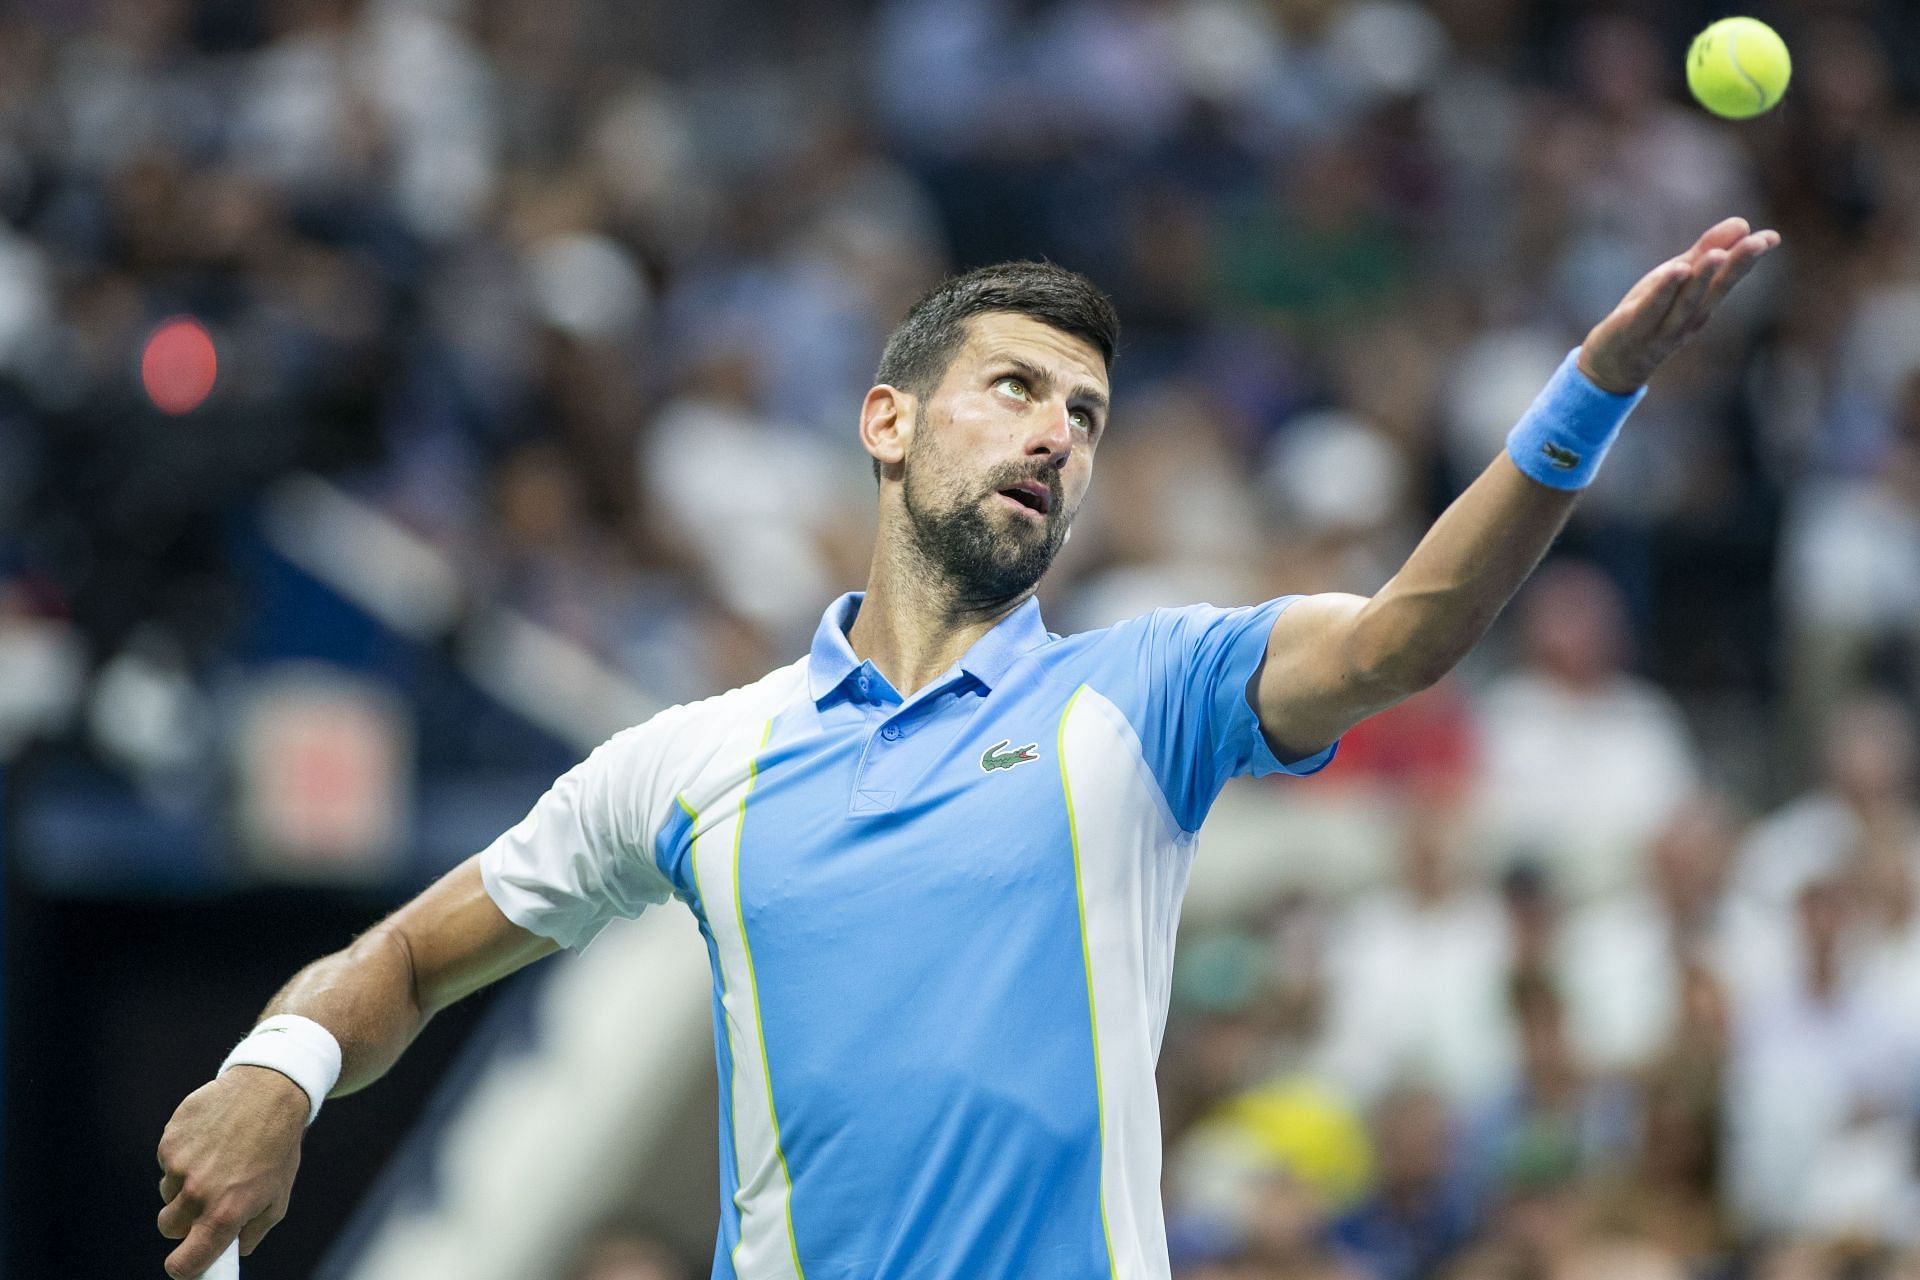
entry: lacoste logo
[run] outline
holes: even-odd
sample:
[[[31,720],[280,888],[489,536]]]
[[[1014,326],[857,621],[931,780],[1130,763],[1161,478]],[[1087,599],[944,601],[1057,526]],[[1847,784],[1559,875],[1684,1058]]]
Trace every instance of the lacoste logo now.
[[[1541,449],[1555,468],[1569,470],[1579,465],[1581,460],[1578,454],[1549,442],[1544,442]]]
[[[1010,739],[1004,739],[985,750],[981,758],[981,768],[985,772],[1010,769],[1021,763],[1034,761],[1038,758],[1036,742],[1014,749],[1010,749]]]

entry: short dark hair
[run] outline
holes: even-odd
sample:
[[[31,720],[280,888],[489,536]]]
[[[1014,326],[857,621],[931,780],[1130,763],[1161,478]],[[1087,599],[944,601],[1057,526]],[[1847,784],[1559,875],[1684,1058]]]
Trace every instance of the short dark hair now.
[[[946,280],[916,301],[889,337],[875,375],[875,383],[891,385],[923,399],[936,389],[967,335],[966,322],[975,315],[994,312],[1019,313],[1090,343],[1100,351],[1105,369],[1111,368],[1119,333],[1118,315],[1110,298],[1084,275],[1053,264],[1039,261],[1010,261],[979,268]],[[881,468],[876,458],[873,468],[877,479]]]

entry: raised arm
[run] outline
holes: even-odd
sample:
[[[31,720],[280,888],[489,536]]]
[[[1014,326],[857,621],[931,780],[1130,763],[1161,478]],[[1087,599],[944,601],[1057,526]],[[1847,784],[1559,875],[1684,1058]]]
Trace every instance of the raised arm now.
[[[1268,740],[1282,759],[1301,759],[1326,747],[1353,725],[1437,681],[1476,644],[1563,528],[1580,490],[1556,483],[1555,468],[1587,475],[1604,445],[1589,458],[1551,438],[1542,438],[1533,451],[1547,461],[1527,463],[1548,480],[1535,479],[1504,451],[1441,516],[1396,575],[1373,597],[1326,593],[1297,601],[1278,618],[1249,689]],[[1780,238],[1774,231],[1751,232],[1744,219],[1731,218],[1706,231],[1690,250],[1650,271],[1588,335],[1563,390],[1578,402],[1571,412],[1617,423],[1656,368],[1704,325],[1722,298]]]
[[[290,1013],[319,1023],[339,1044],[342,1069],[329,1097],[353,1092],[384,1075],[429,1019],[443,1007],[557,949],[557,944],[508,921],[483,888],[477,854],[439,880],[348,946],[301,969],[269,1003],[261,1017]],[[200,1276],[237,1235],[246,1254],[285,1214],[311,1100],[289,1076],[261,1066],[235,1066],[187,1097],[174,1112],[159,1144],[162,1235],[184,1241],[165,1261],[170,1276]]]

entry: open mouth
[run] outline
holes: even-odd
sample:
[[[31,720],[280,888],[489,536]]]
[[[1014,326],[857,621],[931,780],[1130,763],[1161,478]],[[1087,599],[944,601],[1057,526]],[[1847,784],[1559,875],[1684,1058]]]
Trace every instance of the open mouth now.
[[[1049,513],[1051,502],[1051,493],[1044,484],[1031,481],[997,491],[1003,499],[1027,512],[1043,517]]]

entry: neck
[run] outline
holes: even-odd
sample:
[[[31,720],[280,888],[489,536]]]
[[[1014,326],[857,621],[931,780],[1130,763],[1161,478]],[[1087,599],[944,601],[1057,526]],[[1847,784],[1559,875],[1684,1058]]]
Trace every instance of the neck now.
[[[904,699],[943,674],[984,634],[1033,594],[1031,588],[1010,598],[987,600],[965,598],[942,572],[915,553],[905,538],[883,536],[876,547],[863,602],[847,638],[856,656],[873,662]]]

